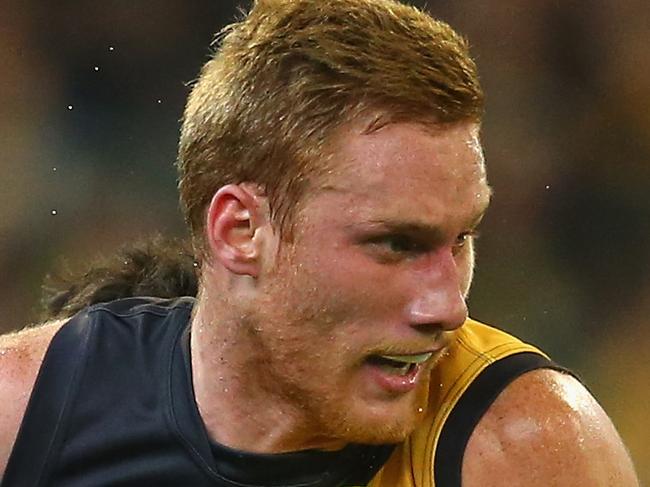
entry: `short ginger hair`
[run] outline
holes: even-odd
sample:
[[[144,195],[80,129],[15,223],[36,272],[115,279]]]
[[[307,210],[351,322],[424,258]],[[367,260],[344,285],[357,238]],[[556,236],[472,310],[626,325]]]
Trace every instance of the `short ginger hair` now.
[[[225,184],[251,182],[259,186],[268,199],[273,220],[282,236],[297,205],[327,164],[326,146],[337,129],[366,113],[378,112],[391,121],[415,121],[442,125],[469,120],[479,122],[483,112],[483,96],[475,64],[469,54],[467,42],[447,24],[414,7],[389,0],[257,0],[243,19],[226,27],[217,38],[218,46],[211,59],[204,65],[188,99],[182,126],[178,159],[180,200],[198,258],[206,257],[204,229],[207,209],[215,192]]]

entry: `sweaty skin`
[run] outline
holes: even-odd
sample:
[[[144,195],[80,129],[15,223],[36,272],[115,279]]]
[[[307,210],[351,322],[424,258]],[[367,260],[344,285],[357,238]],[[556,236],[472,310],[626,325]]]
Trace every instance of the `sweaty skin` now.
[[[270,219],[267,201],[253,184],[227,186],[216,192],[206,218],[211,258],[205,265],[191,335],[193,381],[200,411],[211,437],[226,445],[255,452],[279,452],[311,448],[336,449],[349,442],[396,442],[405,438],[420,422],[431,368],[467,315],[465,299],[471,283],[473,264],[472,234],[488,204],[489,193],[476,125],[469,123],[439,129],[413,124],[389,124],[369,133],[361,122],[342,131],[331,153],[332,170],[301,204],[291,241],[281,241]],[[541,370],[527,373],[508,386],[484,415],[471,437],[463,461],[463,487],[638,487],[631,461],[609,418],[580,383],[555,371]],[[0,472],[4,469],[47,345],[62,321],[0,338]],[[409,385],[399,388],[399,375],[376,364],[377,355],[409,356],[431,352]]]
[[[521,376],[503,391],[478,424],[466,447],[462,470],[462,487],[639,487],[639,482],[629,455],[610,419],[590,393],[574,377],[551,370],[537,370]]]
[[[59,320],[32,328],[28,328],[20,332],[0,336],[0,402],[2,406],[0,410],[0,480],[4,471],[32,390],[41,363],[48,345],[55,333],[64,324],[65,320]]]
[[[209,430],[218,441],[235,448],[265,452],[313,448],[338,448],[351,441],[377,443],[401,441],[416,427],[427,399],[428,372],[453,333],[467,318],[465,299],[471,280],[473,264],[471,236],[490,198],[476,124],[466,123],[442,129],[407,123],[389,124],[368,134],[361,122],[342,131],[331,154],[332,171],[302,203],[294,227],[293,241],[280,243],[271,226],[263,202],[247,206],[244,198],[225,193],[222,201],[212,201],[220,216],[211,223],[214,234],[214,261],[222,259],[230,269],[237,248],[244,247],[240,222],[227,225],[218,222],[230,210],[235,220],[247,214],[250,237],[256,265],[235,276],[223,276],[215,262],[203,272],[204,293],[195,316],[192,334],[194,383],[198,403]],[[384,385],[391,380],[367,359],[374,354],[414,354],[435,352],[423,365],[412,389],[400,393]],[[234,294],[239,298],[225,302],[221,296]]]

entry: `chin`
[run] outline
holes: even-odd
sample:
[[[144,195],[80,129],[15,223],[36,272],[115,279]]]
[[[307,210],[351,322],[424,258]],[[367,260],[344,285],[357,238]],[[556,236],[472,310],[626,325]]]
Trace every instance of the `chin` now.
[[[403,442],[417,427],[424,418],[423,412],[426,407],[426,400],[420,396],[419,398],[407,397],[392,401],[367,403],[361,400],[357,401],[348,400],[349,408],[344,412],[344,416],[338,421],[330,422],[330,426],[334,426],[336,436],[348,443],[375,444],[391,444]]]
[[[420,422],[420,415],[414,413],[407,416],[395,416],[370,420],[366,417],[357,422],[355,428],[350,428],[348,433],[351,437],[347,440],[350,442],[366,444],[391,444],[403,442],[416,428]]]

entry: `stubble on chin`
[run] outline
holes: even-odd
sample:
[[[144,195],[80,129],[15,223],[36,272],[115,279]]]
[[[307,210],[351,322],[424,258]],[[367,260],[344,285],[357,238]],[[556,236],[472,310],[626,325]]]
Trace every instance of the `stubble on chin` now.
[[[368,409],[368,414],[364,416],[363,412],[358,413],[359,417],[355,420],[352,416],[345,421],[347,427],[346,431],[352,442],[368,444],[393,444],[403,442],[424,422],[428,414],[432,372],[448,353],[448,347],[437,353],[429,362],[423,372],[422,382],[414,392],[413,399],[402,409],[401,414],[398,409],[388,420],[380,418],[373,419],[371,412],[372,408]]]

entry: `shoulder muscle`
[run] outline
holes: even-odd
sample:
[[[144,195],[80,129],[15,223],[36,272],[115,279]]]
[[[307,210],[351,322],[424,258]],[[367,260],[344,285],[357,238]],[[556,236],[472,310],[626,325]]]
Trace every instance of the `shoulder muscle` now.
[[[571,376],[554,370],[537,370],[525,374],[508,386],[486,412],[471,436],[464,455],[462,473],[463,487],[524,487],[548,486],[567,487],[635,487],[639,485],[629,456],[610,419],[584,386]]]
[[[9,334],[0,337],[0,402],[3,406],[0,410],[0,479],[4,471],[21,423],[33,387],[42,361],[50,341],[59,328],[64,324],[65,320],[60,320]]]

